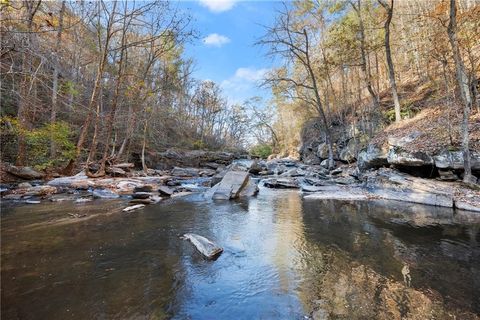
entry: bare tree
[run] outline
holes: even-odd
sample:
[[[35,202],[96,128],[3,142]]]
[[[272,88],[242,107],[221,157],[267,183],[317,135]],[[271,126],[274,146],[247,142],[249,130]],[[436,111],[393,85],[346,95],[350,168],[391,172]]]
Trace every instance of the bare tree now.
[[[395,116],[395,121],[400,123],[401,119],[401,110],[395,77],[394,67],[391,53],[390,42],[390,27],[393,16],[394,6],[394,0],[390,0],[390,5],[384,0],[378,0],[385,10],[387,14],[387,18],[384,24],[385,36],[384,44],[385,48],[386,58],[388,68],[389,80],[394,104]]]
[[[328,166],[330,169],[335,167],[333,149],[333,143],[330,131],[330,124],[327,117],[322,100],[317,73],[315,71],[315,65],[320,62],[314,58],[312,50],[312,34],[316,30],[309,30],[308,26],[299,24],[299,20],[295,22],[291,11],[284,4],[284,11],[278,13],[277,21],[273,27],[267,27],[267,33],[257,44],[270,47],[269,56],[281,56],[286,64],[284,68],[285,72],[270,73],[264,84],[272,86],[281,83],[287,84],[290,89],[291,97],[304,102],[316,110],[325,132],[325,138],[328,148]],[[293,68],[299,75],[291,74]]]
[[[349,2],[358,17],[359,27],[359,44],[360,50],[361,64],[360,64],[364,77],[367,89],[371,96],[375,110],[379,110],[380,105],[379,98],[373,87],[372,83],[372,79],[369,67],[367,63],[367,50],[364,21],[362,14],[361,0],[357,0],[356,3],[353,0]]]
[[[472,104],[472,98],[470,94],[469,81],[461,55],[457,37],[457,9],[455,0],[450,0],[449,22],[447,31],[452,50],[454,60],[455,64],[457,84],[460,91],[460,95],[463,105],[463,119],[461,128],[462,134],[462,143],[464,166],[464,177],[463,181],[467,183],[476,183],[476,178],[472,175],[471,168],[471,163],[469,145],[469,120]]]
[[[52,125],[56,122],[56,118],[58,106],[58,83],[60,63],[59,62],[59,51],[61,43],[61,39],[63,30],[64,19],[64,15],[66,8],[66,0],[62,1],[59,16],[55,45],[53,53],[53,65],[52,88],[52,100],[50,121]],[[55,144],[52,137],[51,142],[51,150],[50,148],[51,157],[54,158],[56,153],[56,149]]]

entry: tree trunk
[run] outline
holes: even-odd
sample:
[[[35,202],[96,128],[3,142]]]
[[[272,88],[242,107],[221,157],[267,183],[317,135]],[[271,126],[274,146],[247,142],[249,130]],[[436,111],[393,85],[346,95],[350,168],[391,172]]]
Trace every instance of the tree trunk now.
[[[452,50],[453,56],[455,63],[457,83],[460,91],[460,95],[464,106],[463,111],[463,119],[461,128],[462,134],[462,143],[464,166],[464,177],[463,181],[466,183],[475,183],[476,179],[471,172],[471,168],[469,144],[469,119],[472,103],[472,99],[470,94],[468,78],[466,74],[464,65],[462,60],[459,46],[457,38],[456,7],[456,0],[450,0],[450,18],[448,28],[448,35]]]
[[[143,136],[142,151],[141,156],[142,168],[145,174],[149,173],[148,172],[148,169],[146,165],[145,158],[146,141],[147,127],[148,121],[145,117],[144,121]]]
[[[63,18],[65,10],[66,2],[62,0],[61,8],[59,14],[59,19],[55,46],[53,54],[53,62],[54,66],[52,84],[52,101],[50,121],[52,125],[56,122],[56,117],[58,105],[57,101],[58,95],[58,88],[59,66],[59,50],[61,42],[61,38],[63,29]],[[53,160],[56,154],[56,146],[52,135],[50,143],[50,155]]]
[[[93,107],[97,104],[97,112],[95,125],[98,125],[99,104],[97,100],[99,91],[103,77],[105,66],[107,62],[108,52],[108,48],[111,36],[111,30],[117,2],[114,2],[113,7],[110,13],[106,30],[107,30],[107,34],[102,52],[101,58],[98,65],[96,77],[87,110],[87,116],[82,127],[77,143],[75,154],[67,166],[63,171],[64,174],[71,175],[77,161],[79,160],[83,146],[85,142],[92,119],[93,115]],[[88,161],[85,169],[87,174],[89,172],[88,165]],[[100,3],[96,3],[98,4],[100,9]],[[100,38],[99,43],[101,44]]]
[[[361,62],[361,66],[364,76],[368,91],[372,97],[373,105],[377,112],[380,108],[380,104],[378,96],[375,92],[372,83],[370,71],[367,65],[367,58],[365,38],[365,30],[362,17],[361,10],[361,0],[357,0],[357,6],[351,2],[351,4],[357,15],[359,20],[360,44]]]
[[[19,87],[19,97],[17,117],[18,119],[20,128],[18,136],[18,141],[16,165],[25,165],[27,158],[27,151],[25,131],[30,129],[29,108],[30,93],[34,79],[32,67],[32,57],[28,57],[25,48],[22,52],[22,67],[21,65],[22,76]],[[37,1],[24,1],[23,4],[26,8],[27,34],[25,40],[26,42],[24,46],[28,49],[32,50],[33,22],[35,16],[41,4],[41,0]]]
[[[387,19],[384,24],[385,36],[385,48],[386,58],[388,69],[389,80],[391,88],[394,105],[395,115],[395,122],[401,122],[401,106],[399,100],[397,88],[396,84],[394,67],[392,58],[391,54],[390,41],[390,29],[391,21],[393,16],[394,4],[394,0],[391,0],[389,5],[382,0],[378,0],[385,9],[387,13]]]

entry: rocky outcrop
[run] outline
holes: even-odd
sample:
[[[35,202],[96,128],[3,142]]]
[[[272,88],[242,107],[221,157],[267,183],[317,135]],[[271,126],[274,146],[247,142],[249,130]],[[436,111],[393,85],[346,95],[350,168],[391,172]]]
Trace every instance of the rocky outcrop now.
[[[433,158],[431,156],[424,152],[419,151],[415,152],[408,152],[404,150],[399,147],[392,146],[389,151],[387,155],[387,162],[391,165],[412,167],[433,166],[434,162]]]
[[[168,151],[151,154],[147,157],[147,166],[153,168],[159,169],[161,170],[170,169],[176,166],[181,167],[207,167],[215,169],[215,164],[222,165],[229,165],[234,160],[240,158],[240,155],[226,152],[219,152],[199,150],[191,150],[169,149]]]
[[[388,166],[387,155],[388,157],[388,151],[385,147],[380,147],[374,144],[369,144],[366,149],[361,151],[358,155],[357,165],[360,170],[364,170],[374,168],[378,168],[384,166]]]
[[[463,151],[453,151],[445,150],[440,153],[434,156],[433,157],[435,165],[437,168],[445,170],[464,170]],[[472,151],[471,154],[471,167],[473,171],[480,171],[480,153]]]

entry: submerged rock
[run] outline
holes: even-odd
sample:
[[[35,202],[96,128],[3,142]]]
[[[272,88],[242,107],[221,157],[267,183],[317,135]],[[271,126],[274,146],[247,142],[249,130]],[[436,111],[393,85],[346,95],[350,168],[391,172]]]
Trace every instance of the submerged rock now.
[[[183,235],[182,239],[190,241],[202,255],[209,259],[213,259],[219,256],[223,251],[223,249],[208,239],[202,236],[196,234],[188,233]]]
[[[135,204],[137,205],[130,206],[123,209],[122,211],[127,212],[131,211],[145,207],[145,205],[143,204]]]
[[[38,200],[26,200],[25,203],[28,204],[39,204],[42,202]]]
[[[94,198],[100,198],[111,199],[118,198],[119,196],[118,194],[111,191],[112,190],[104,189],[95,189],[92,194]]]

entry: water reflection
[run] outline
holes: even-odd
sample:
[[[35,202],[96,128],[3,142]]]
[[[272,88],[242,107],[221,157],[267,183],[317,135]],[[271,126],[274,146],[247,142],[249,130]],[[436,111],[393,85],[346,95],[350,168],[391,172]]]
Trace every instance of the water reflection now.
[[[325,261],[326,252],[331,259],[326,267],[323,261],[321,272],[305,270],[313,278],[317,277],[319,285],[309,292],[315,293],[307,298],[307,303],[317,297],[317,304],[310,307],[321,315],[344,318],[415,319],[433,318],[446,319],[476,319],[480,310],[480,285],[479,281],[480,249],[478,245],[478,218],[464,224],[465,218],[454,215],[452,210],[415,205],[402,207],[397,203],[375,202],[344,203],[326,200],[320,207],[317,202],[305,201],[303,211],[308,243],[315,244],[315,248],[308,248],[308,252],[317,252],[320,260]]]
[[[319,319],[477,319],[480,311],[480,218],[464,213],[454,214],[452,210],[389,202],[357,203],[303,200],[297,192],[262,190],[258,197],[236,202],[209,202],[198,196],[172,200],[128,214],[120,212],[126,201],[98,201],[80,205],[72,203],[53,204],[47,203],[36,206],[2,206],[1,317],[5,319],[296,319],[308,317]],[[214,240],[225,248],[224,252],[217,261],[205,261],[189,243],[178,239],[185,232],[198,233]],[[74,221],[67,213],[87,213],[87,218]]]

